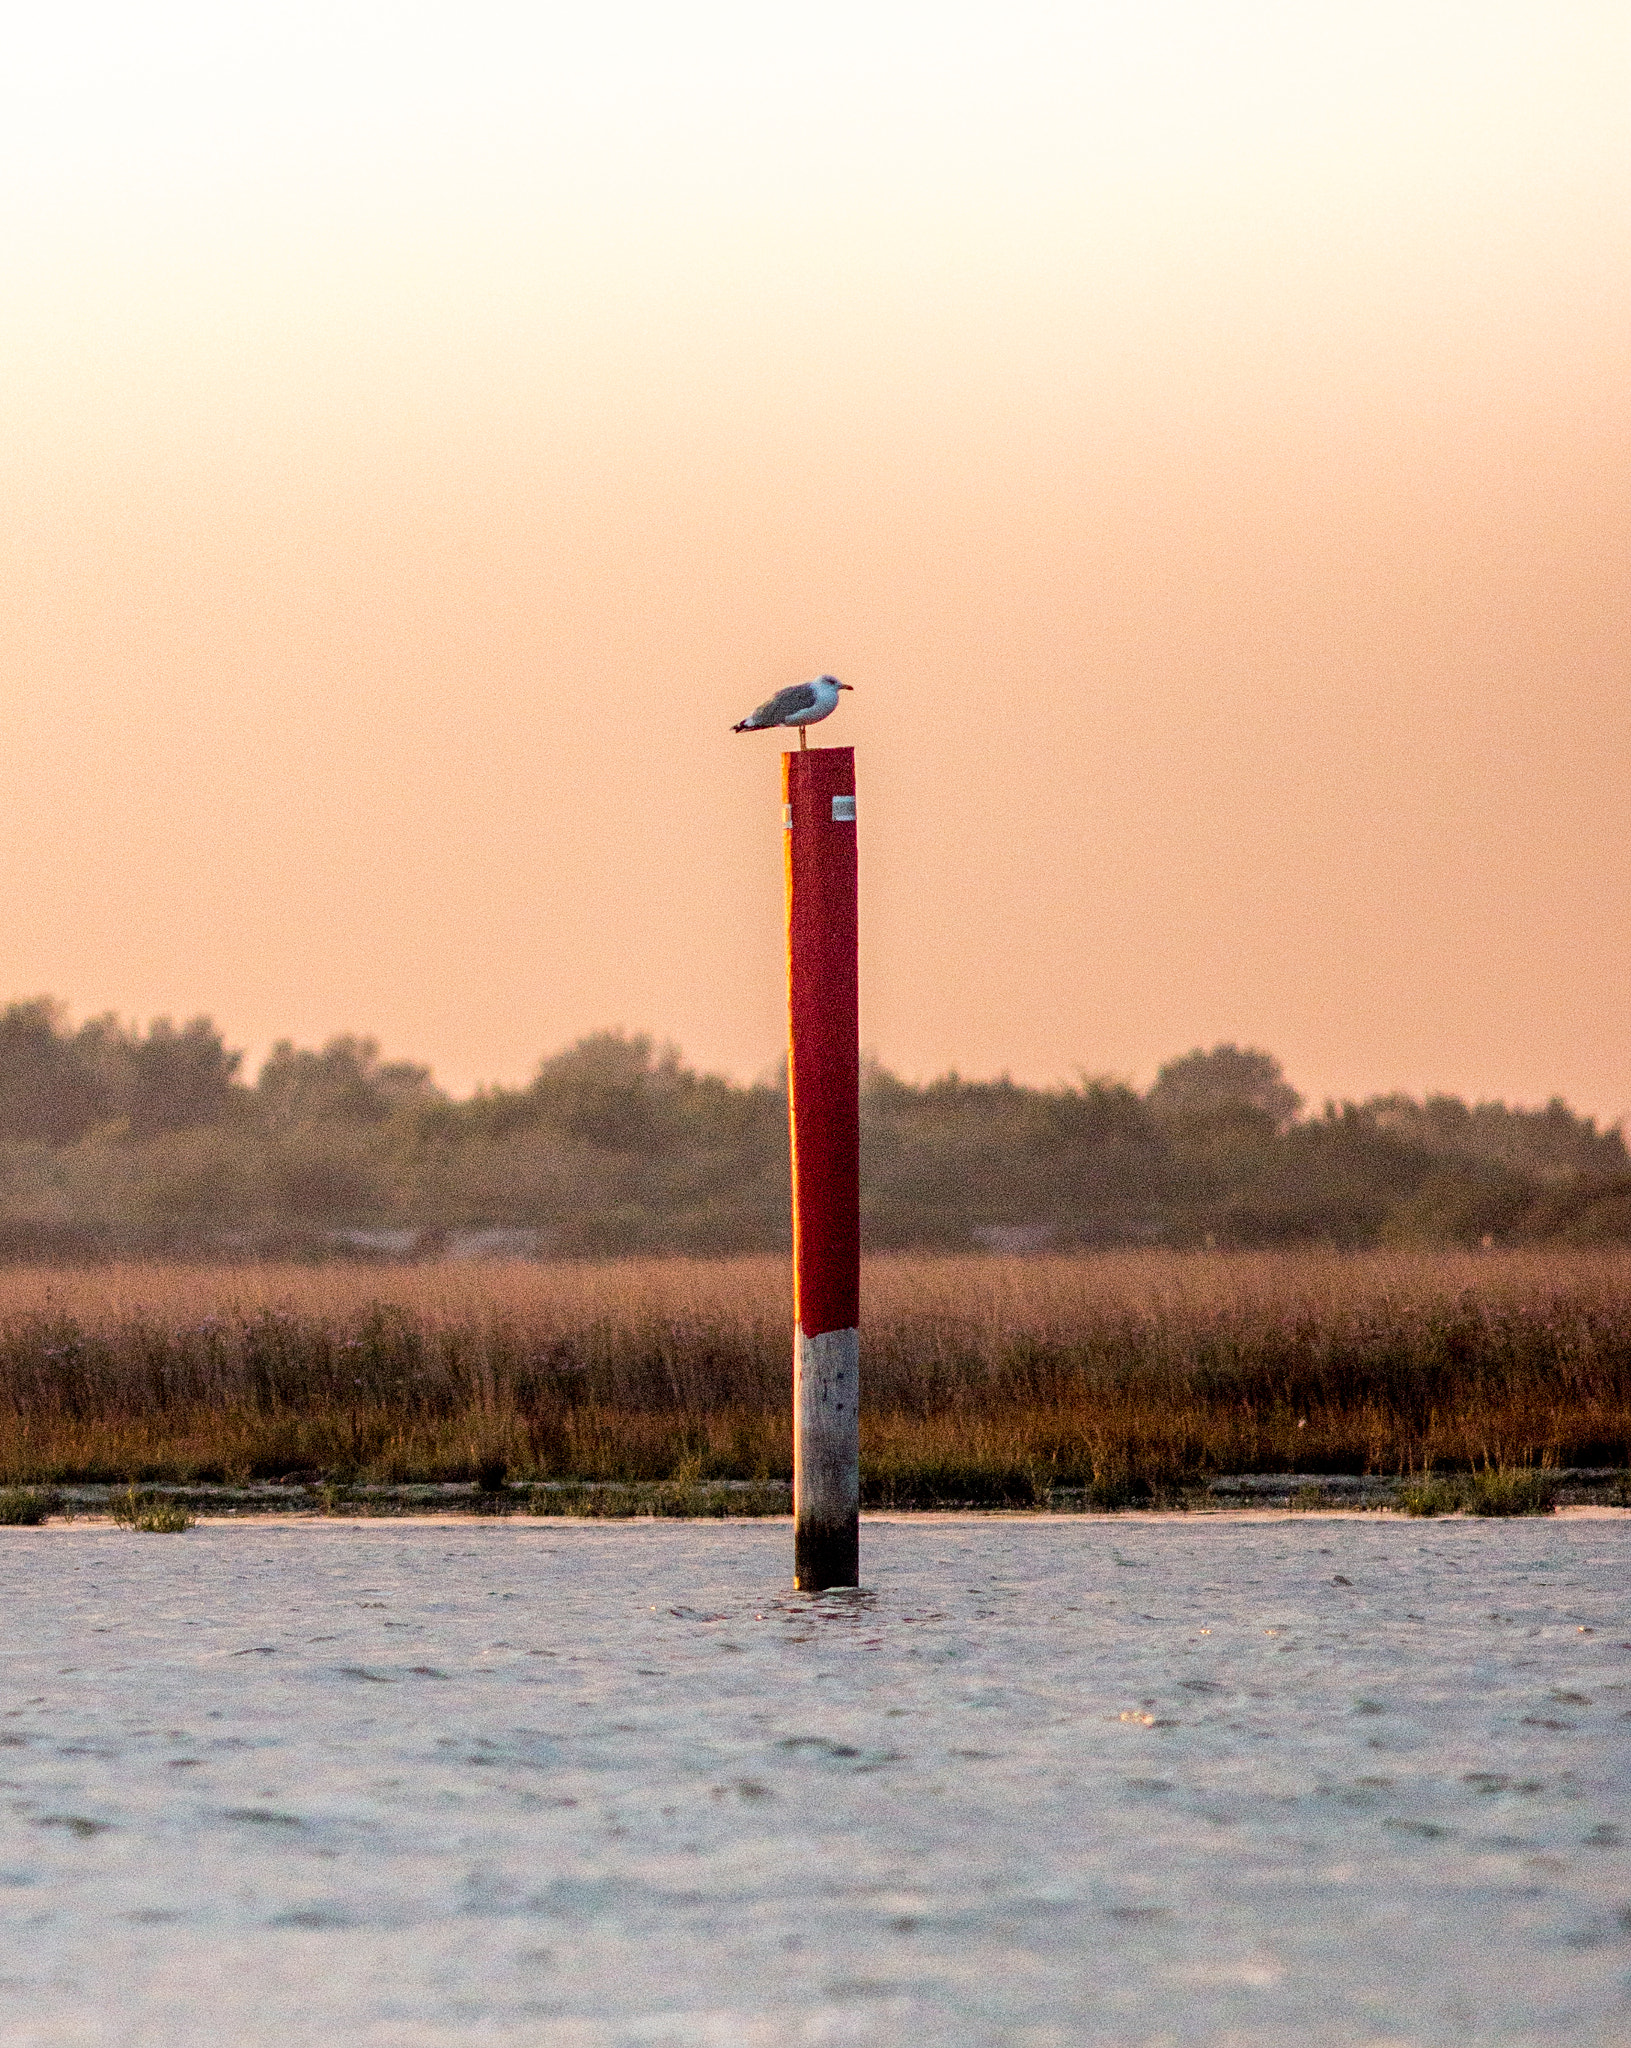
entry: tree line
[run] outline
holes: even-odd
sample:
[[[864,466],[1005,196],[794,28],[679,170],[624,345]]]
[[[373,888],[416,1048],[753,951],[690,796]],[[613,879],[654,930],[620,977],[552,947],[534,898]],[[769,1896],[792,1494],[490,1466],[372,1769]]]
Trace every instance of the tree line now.
[[[209,1018],[129,1027],[110,1015],[72,1026],[59,1004],[39,998],[0,1011],[0,1253],[16,1257],[130,1254],[417,1256],[487,1252],[545,1256],[780,1249],[789,1238],[784,1090],[700,1073],[644,1035],[597,1033],[542,1061],[530,1084],[451,1099],[423,1064],[383,1060],[374,1039],[341,1035],[315,1050],[280,1041],[251,1081]],[[1631,1242],[1631,1165],[1622,1136],[1554,1099],[1542,1109],[1390,1094],[1309,1112],[1271,1054],[1226,1045],[1169,1060],[1146,1091],[1104,1078],[1052,1089],[949,1075],[919,1086],[871,1064],[863,1076],[863,1231],[869,1247],[1024,1250],[1150,1244],[1227,1246]]]

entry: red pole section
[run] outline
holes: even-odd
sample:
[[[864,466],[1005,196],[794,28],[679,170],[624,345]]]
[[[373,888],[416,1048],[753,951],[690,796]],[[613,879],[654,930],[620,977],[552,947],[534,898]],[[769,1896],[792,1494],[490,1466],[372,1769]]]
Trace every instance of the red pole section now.
[[[859,1059],[857,861],[853,748],[828,748],[782,754],[789,1008],[789,1087],[794,1273],[794,1470],[795,1584],[810,1590],[858,1584],[859,1460]]]

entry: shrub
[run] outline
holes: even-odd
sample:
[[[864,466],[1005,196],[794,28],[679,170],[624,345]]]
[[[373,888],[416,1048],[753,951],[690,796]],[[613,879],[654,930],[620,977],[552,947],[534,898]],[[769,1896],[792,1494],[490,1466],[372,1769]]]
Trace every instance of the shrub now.
[[[508,1460],[503,1452],[482,1452],[475,1461],[474,1474],[475,1482],[481,1494],[495,1496],[500,1495],[505,1491],[508,1468]]]
[[[124,1495],[110,1500],[110,1512],[116,1524],[147,1533],[180,1533],[194,1526],[195,1517],[181,1501],[161,1496],[139,1495],[132,1485]]]
[[[1461,1494],[1456,1486],[1443,1480],[1427,1477],[1420,1482],[1403,1488],[1398,1497],[1399,1506],[1406,1515],[1428,1517],[1457,1511],[1461,1505]]]
[[[1550,1514],[1555,1510],[1559,1483],[1555,1474],[1543,1470],[1487,1468],[1473,1475],[1467,1493],[1466,1510],[1477,1516],[1510,1516]]]

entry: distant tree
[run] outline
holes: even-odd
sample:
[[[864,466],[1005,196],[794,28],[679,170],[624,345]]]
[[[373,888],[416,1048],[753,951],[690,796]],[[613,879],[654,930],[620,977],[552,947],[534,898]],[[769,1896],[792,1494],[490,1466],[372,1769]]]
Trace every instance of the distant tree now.
[[[865,1073],[861,1107],[863,1238],[872,1247],[981,1242],[1023,1244],[1135,1241],[1149,1234],[1167,1186],[1168,1143],[1145,1105],[1133,1091],[1115,1082],[1089,1081],[1078,1089],[1037,1090],[1006,1080],[968,1083],[953,1072],[917,1088],[871,1065]]]
[[[649,1035],[603,1032],[590,1035],[542,1063],[528,1093],[536,1115],[564,1135],[611,1151],[646,1152],[664,1145],[674,1132],[669,1099],[695,1077],[682,1068],[676,1047],[655,1048]]]
[[[1266,1052],[1223,1044],[1208,1052],[1197,1049],[1163,1065],[1145,1099],[1151,1110],[1163,1118],[1224,1116],[1244,1108],[1267,1118],[1275,1130],[1284,1130],[1294,1119],[1303,1099],[1285,1080],[1279,1061]]]
[[[597,1032],[542,1061],[530,1083],[449,1101],[422,1064],[382,1061],[375,1039],[343,1035],[312,1051],[281,1040],[250,1089],[209,1019],[134,1028],[109,1015],[70,1029],[58,1004],[44,998],[0,1008],[0,1242],[37,1243],[43,1218],[96,1247],[250,1242],[257,1232],[322,1234],[382,1221],[432,1228],[522,1226],[563,1254],[785,1249],[789,1209],[786,1102],[782,1076],[747,1087],[685,1066],[676,1050],[639,1033]],[[1298,1119],[1299,1098],[1269,1054],[1226,1044],[1167,1062],[1145,1096],[1113,1080],[1049,1089],[947,1076],[920,1086],[865,1063],[861,1107],[863,1237],[870,1248],[1328,1244],[1631,1241],[1631,1164],[1623,1138],[1555,1100],[1540,1109],[1395,1095]]]
[[[319,1051],[297,1048],[290,1040],[277,1041],[260,1070],[254,1092],[258,1108],[269,1129],[281,1130],[326,1122],[379,1124],[405,1104],[439,1100],[429,1067],[405,1061],[381,1062],[377,1040],[344,1034],[331,1040]]]
[[[1622,1132],[1617,1125],[1600,1132],[1592,1117],[1576,1115],[1561,1099],[1553,1097],[1542,1110],[1515,1109],[1501,1102],[1484,1102],[1471,1107],[1455,1096],[1431,1095],[1422,1102],[1397,1094],[1373,1098],[1363,1106],[1381,1128],[1396,1132],[1442,1158],[1482,1160],[1550,1180],[1581,1174],[1615,1175],[1631,1167]]]
[[[0,1139],[58,1145],[72,1142],[109,1114],[107,1095],[101,1078],[65,1026],[63,1007],[49,997],[10,1003],[0,1014]]]
[[[380,1213],[386,1206],[386,1184],[376,1159],[370,1157],[367,1135],[355,1124],[348,1130],[331,1122],[327,1128],[309,1124],[280,1139],[270,1150],[269,1181],[278,1212],[289,1222],[306,1227],[360,1222]]]
[[[125,1122],[130,1136],[139,1139],[220,1122],[232,1108],[241,1053],[228,1051],[212,1020],[198,1016],[179,1029],[167,1017],[153,1021],[144,1037],[138,1029],[122,1027],[113,1014],[88,1021],[75,1036],[75,1048],[87,1069],[96,1075],[105,1116]]]

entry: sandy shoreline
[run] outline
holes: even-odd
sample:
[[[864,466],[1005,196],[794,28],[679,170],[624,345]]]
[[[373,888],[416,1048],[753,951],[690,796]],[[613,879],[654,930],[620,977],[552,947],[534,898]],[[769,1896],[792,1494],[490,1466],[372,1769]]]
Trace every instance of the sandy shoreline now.
[[[1162,1527],[1192,1527],[1206,1523],[1408,1522],[1413,1519],[1397,1509],[1380,1507],[1298,1508],[1209,1504],[1187,1510],[1049,1511],[993,1509],[956,1509],[865,1512],[861,1518],[863,1528],[970,1523]],[[555,1534],[568,1529],[649,1529],[685,1519],[715,1527],[791,1528],[791,1516],[758,1516],[748,1519],[632,1515],[609,1519],[576,1516],[486,1515],[471,1511],[378,1514],[358,1513],[325,1514],[295,1510],[265,1512],[196,1510],[195,1527],[264,1529],[340,1530],[363,1526],[449,1530],[505,1529]],[[1631,1508],[1591,1503],[1560,1505],[1547,1517],[1487,1518],[1455,1513],[1433,1517],[1438,1522],[1511,1523],[1522,1520],[1631,1520]],[[121,1527],[109,1514],[76,1511],[72,1516],[56,1514],[40,1525],[0,1529],[0,1539]]]

